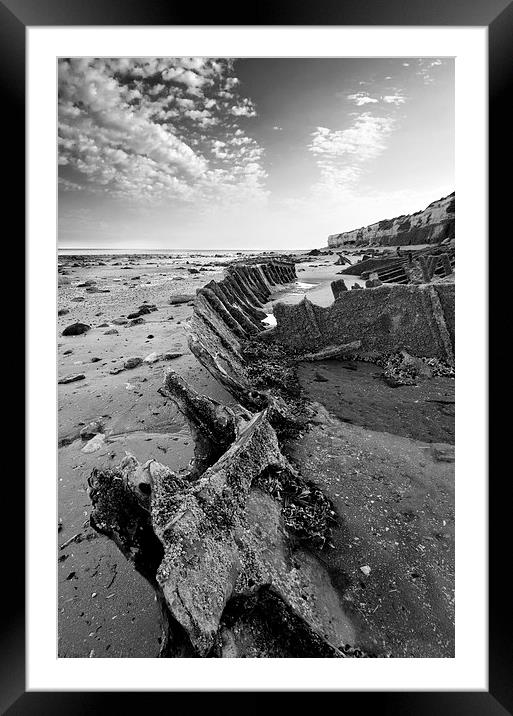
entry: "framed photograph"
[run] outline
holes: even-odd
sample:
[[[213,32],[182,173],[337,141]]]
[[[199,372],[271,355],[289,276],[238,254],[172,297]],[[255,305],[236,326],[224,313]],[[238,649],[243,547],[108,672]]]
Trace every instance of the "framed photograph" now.
[[[510,644],[505,629],[506,519],[500,484],[488,483],[488,236],[507,208],[506,185],[495,180],[500,157],[504,163],[513,12],[506,0],[427,7],[416,2],[272,7],[252,17],[231,9],[177,10],[158,3],[49,3],[0,1],[0,47],[10,171],[6,209],[25,216],[27,300],[27,436],[25,489],[18,479],[6,504],[25,505],[25,558],[17,523],[5,573],[14,576],[2,627],[2,713],[87,713],[110,709],[107,692],[154,692],[162,699],[170,692],[341,692],[359,709],[362,702],[390,713],[505,714],[513,709]]]

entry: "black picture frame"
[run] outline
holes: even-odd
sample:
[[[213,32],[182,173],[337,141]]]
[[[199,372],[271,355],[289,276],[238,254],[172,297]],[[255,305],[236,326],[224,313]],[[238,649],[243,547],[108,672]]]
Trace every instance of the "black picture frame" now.
[[[16,217],[10,242],[23,231],[25,212],[25,129],[25,47],[27,26],[106,25],[291,25],[487,26],[489,34],[489,236],[500,237],[509,224],[507,214],[511,200],[507,174],[499,171],[510,166],[511,149],[510,106],[513,50],[513,3],[508,0],[407,0],[323,0],[301,5],[290,2],[260,3],[249,8],[240,3],[174,5],[170,2],[149,0],[0,0],[0,79],[4,108],[4,171],[9,171],[4,196],[6,212]],[[489,493],[489,690],[469,692],[344,692],[338,708],[374,709],[381,714],[407,715],[483,714],[492,716],[513,713],[513,683],[510,594],[506,586],[512,567],[504,548],[510,541],[509,517],[510,503],[504,496],[501,475],[506,473],[496,467],[501,445],[505,444],[505,429],[496,424],[489,443],[489,474],[492,478]],[[21,524],[25,490],[18,466],[12,465],[16,479],[9,479],[9,495],[4,497],[4,511],[13,509],[15,541],[4,537],[2,572],[6,580],[2,592],[5,603],[1,613],[0,710],[13,716],[20,714],[90,714],[122,709],[123,696],[130,698],[130,707],[135,708],[158,698],[166,708],[176,707],[176,694],[72,692],[25,692],[25,664],[24,535]],[[500,301],[495,290],[489,297],[489,331],[499,320]],[[24,264],[24,239],[16,237],[18,249]],[[501,354],[499,347],[488,355],[497,361]],[[222,693],[210,703],[209,708],[221,703]],[[493,258],[490,254],[490,272],[493,268]]]

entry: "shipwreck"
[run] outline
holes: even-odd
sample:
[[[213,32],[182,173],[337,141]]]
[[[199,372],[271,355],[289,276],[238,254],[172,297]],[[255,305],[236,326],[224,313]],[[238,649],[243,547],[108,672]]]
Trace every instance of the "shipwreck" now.
[[[275,304],[276,327],[265,324],[272,295],[296,280],[295,263],[283,260],[229,265],[222,281],[212,281],[197,291],[189,327],[189,350],[234,399],[228,406],[196,392],[176,372],[168,370],[159,392],[178,406],[188,420],[195,442],[195,453],[187,474],[176,474],[154,459],[142,464],[132,455],[110,470],[94,470],[89,479],[92,527],[112,540],[154,588],[161,612],[161,657],[442,657],[454,654],[454,566],[453,445],[427,443],[342,422],[325,407],[304,394],[297,378],[297,365],[334,358],[385,364],[394,355],[412,376],[435,363],[450,371],[454,364],[454,283],[431,281],[398,285],[374,279],[373,287],[353,291],[335,281],[333,305],[322,309],[306,299],[297,305]]]

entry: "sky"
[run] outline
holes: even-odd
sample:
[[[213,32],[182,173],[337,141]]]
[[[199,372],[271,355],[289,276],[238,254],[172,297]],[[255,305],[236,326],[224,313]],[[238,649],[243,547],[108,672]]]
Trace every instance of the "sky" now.
[[[59,97],[58,146],[59,178],[59,246],[73,248],[184,249],[302,249],[327,246],[327,236],[420,209],[454,190],[454,60],[441,58],[242,59],[182,57],[176,58],[59,59],[58,67]]]

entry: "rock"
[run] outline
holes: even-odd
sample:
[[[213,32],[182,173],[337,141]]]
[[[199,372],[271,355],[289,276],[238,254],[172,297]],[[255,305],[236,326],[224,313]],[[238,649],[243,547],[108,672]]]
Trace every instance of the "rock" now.
[[[140,317],[138,317],[133,319],[129,322],[129,326],[133,326],[138,325],[145,323],[145,322],[144,318]]]
[[[149,363],[154,363],[161,359],[162,358],[161,354],[158,354],[157,352],[153,352],[144,358],[144,362]]]
[[[401,353],[402,361],[404,366],[410,366],[414,368],[416,374],[423,377],[430,378],[433,376],[433,372],[429,365],[426,364],[421,358],[410,355],[407,351],[403,350]]]
[[[109,372],[110,374],[115,375],[120,373],[124,371],[124,366],[119,366],[112,368]]]
[[[179,295],[173,296],[171,297],[169,301],[170,305],[177,305],[187,303],[194,300],[195,296],[194,295],[180,294]]]
[[[68,355],[73,353],[72,349],[67,349],[69,350],[64,351],[63,355]]]
[[[97,433],[94,437],[90,439],[87,443],[82,449],[82,453],[90,453],[95,452],[100,449],[103,445],[105,440],[105,435],[102,433]]]
[[[366,576],[367,576],[370,574],[371,570],[371,568],[367,565],[365,565],[360,567],[360,571]]]
[[[195,268],[189,268],[188,271],[191,274],[196,274],[200,273],[200,270]]]
[[[99,362],[102,360],[98,357],[94,357],[91,359],[91,363],[94,363]]]
[[[119,335],[119,331],[115,329],[110,329],[106,331],[105,330],[104,335]]]
[[[373,288],[378,287],[382,285],[382,281],[378,278],[378,274],[376,273],[371,273],[369,279],[366,280],[365,284],[366,288]]]
[[[307,253],[307,256],[318,256],[322,254],[321,250],[319,249],[313,249]]]
[[[139,357],[131,357],[124,362],[124,368],[127,369],[131,369],[135,368],[140,365],[143,361],[143,359]]]
[[[58,312],[58,316],[60,316],[65,315],[69,313],[69,309],[59,309]]]
[[[71,299],[71,301],[76,302],[81,302],[85,301],[85,298],[81,296],[77,297],[75,297]]]
[[[183,356],[184,354],[180,352],[168,352],[163,355],[164,360],[172,360]]]
[[[68,326],[63,330],[62,335],[65,336],[72,336],[79,335],[83,334],[87,332],[91,329],[91,326],[83,323],[78,322]]]
[[[87,287],[94,286],[97,282],[94,280],[88,280],[80,284],[78,284],[78,287]]]
[[[435,461],[440,462],[455,462],[455,446],[453,445],[441,443],[433,443],[430,447],[431,453]]]
[[[89,423],[89,424],[81,429],[80,433],[80,437],[85,440],[89,440],[99,433],[103,432],[103,422],[99,419]]]
[[[128,320],[125,318],[115,318],[117,319],[113,319],[112,322],[115,325],[124,325],[128,323]]]
[[[317,382],[328,382],[328,378],[325,377],[325,376],[318,372],[315,373],[314,381]]]
[[[69,375],[62,378],[58,380],[59,385],[60,384],[66,384],[78,381],[85,379],[85,375],[83,374],[72,374],[74,375]]]

